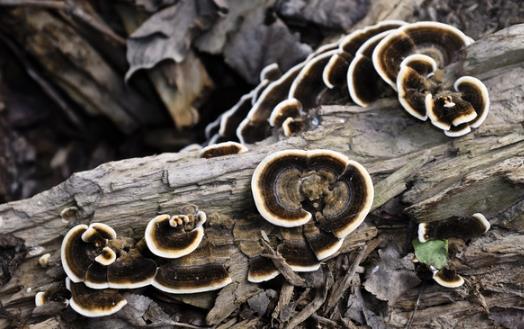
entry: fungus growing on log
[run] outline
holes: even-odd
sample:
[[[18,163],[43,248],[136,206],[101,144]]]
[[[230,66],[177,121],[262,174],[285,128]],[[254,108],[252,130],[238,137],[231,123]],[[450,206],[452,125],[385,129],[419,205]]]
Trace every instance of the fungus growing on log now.
[[[460,275],[456,273],[456,271],[448,268],[444,268],[440,270],[434,270],[433,276],[433,280],[440,285],[447,288],[458,288],[464,284],[464,279]]]
[[[144,235],[145,241],[149,250],[156,255],[165,258],[180,258],[193,252],[200,244],[204,236],[204,230],[203,225],[207,218],[206,214],[202,211],[198,211],[193,214],[185,214],[170,216],[166,214],[157,216],[148,222]]]
[[[116,290],[111,289],[97,290],[91,289],[87,287],[82,283],[67,282],[66,285],[71,292],[71,297],[69,304],[73,310],[82,315],[88,317],[101,317],[111,315],[121,310],[127,304],[127,300]]]
[[[337,52],[331,56],[323,71],[323,82],[328,88],[332,89],[336,87],[343,87],[346,83],[348,68],[359,48],[368,40],[376,35],[385,31],[393,30],[407,23],[395,20],[387,20],[355,31],[344,37],[339,41]]]
[[[280,273],[276,268],[273,263],[269,258],[261,256],[257,256],[250,258],[249,262],[248,277],[247,276],[248,281],[254,283],[258,283],[267,281],[271,280],[279,275]]]
[[[152,283],[155,288],[165,292],[177,294],[189,294],[215,290],[222,288],[233,282],[227,271],[222,265],[216,264],[194,265],[184,265],[178,264],[175,260],[159,267],[156,276]]]
[[[393,31],[380,42],[376,47],[372,56],[375,69],[385,82],[396,90],[396,80],[403,60],[410,55],[415,54],[421,54],[426,55],[434,59],[437,62],[439,69],[457,60],[460,54],[460,50],[471,44],[473,40],[455,27],[446,24],[435,22],[418,22],[405,25]]]
[[[452,217],[445,220],[425,223],[420,223],[418,227],[418,240],[421,242],[425,242],[429,240],[442,240],[452,238],[459,238],[464,240],[467,239],[477,237],[487,232],[490,228],[490,224],[486,217],[480,213],[476,213],[468,217]]]
[[[370,209],[373,199],[373,185],[369,175],[363,166],[340,153],[328,150],[312,150],[308,151],[291,149],[277,152],[266,157],[256,168],[252,178],[251,186],[256,206],[259,212],[266,220],[275,225],[285,227],[294,227],[304,225],[313,218],[322,230],[329,232],[340,238],[345,237],[362,223]]]
[[[248,151],[248,148],[246,146],[236,142],[223,142],[217,144],[209,145],[200,150],[199,154],[201,158],[206,158],[206,159],[218,157],[222,156],[238,154],[243,153]]]
[[[122,251],[116,261],[107,268],[107,279],[109,288],[118,289],[135,289],[147,286],[153,282],[157,269],[157,264],[151,259],[146,258],[141,255],[137,249],[133,248],[128,251]]]

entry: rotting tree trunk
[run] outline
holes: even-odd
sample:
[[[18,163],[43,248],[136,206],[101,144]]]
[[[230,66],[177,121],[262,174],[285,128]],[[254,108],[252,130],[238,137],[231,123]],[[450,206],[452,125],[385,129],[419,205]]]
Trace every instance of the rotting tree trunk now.
[[[435,286],[427,287],[421,297],[411,327],[449,328],[459,325],[466,328],[491,328],[495,325],[490,317],[501,312],[516,312],[524,306],[524,233],[524,78],[524,25],[517,25],[484,38],[468,48],[463,61],[450,68],[458,75],[473,74],[486,84],[491,96],[491,111],[485,123],[473,133],[462,138],[450,139],[431,127],[408,116],[393,99],[382,100],[366,111],[353,106],[325,106],[318,109],[319,126],[296,137],[279,140],[275,137],[251,146],[249,152],[239,155],[210,159],[199,159],[195,152],[165,154],[104,164],[93,170],[75,174],[63,183],[30,199],[0,205],[0,231],[24,239],[28,254],[8,283],[0,288],[0,301],[5,311],[21,319],[32,319],[34,291],[64,279],[60,269],[58,249],[63,235],[71,225],[93,221],[110,224],[121,234],[139,238],[147,221],[159,212],[170,212],[175,205],[193,203],[211,215],[210,223],[218,223],[228,230],[221,236],[209,235],[231,256],[223,258],[232,273],[235,282],[218,293],[216,304],[210,295],[183,298],[187,302],[211,309],[206,320],[213,326],[224,321],[232,325],[237,321],[227,318],[247,299],[261,292],[260,286],[245,283],[246,259],[238,250],[232,230],[235,223],[256,214],[249,186],[252,170],[268,153],[287,148],[313,149],[322,148],[340,151],[365,165],[373,176],[376,192],[373,217],[396,210],[395,216],[406,214],[416,221],[436,221],[455,215],[469,215],[475,212],[483,212],[492,224],[491,232],[466,246],[455,261],[460,273],[465,275],[467,283],[462,289],[448,290]],[[384,225],[375,227],[369,221],[349,237],[340,254],[372,243],[369,253],[378,246],[373,237],[406,231],[406,226]],[[404,327],[414,309],[419,289],[414,287],[390,304],[384,321],[388,327]],[[310,311],[325,317],[318,303],[332,298],[317,291]],[[38,256],[51,253],[50,268],[41,268],[38,264]],[[88,321],[95,326],[112,325],[105,318]],[[60,215],[66,207],[70,210],[64,219]],[[334,277],[334,287],[345,277]],[[60,321],[40,317],[37,321]]]

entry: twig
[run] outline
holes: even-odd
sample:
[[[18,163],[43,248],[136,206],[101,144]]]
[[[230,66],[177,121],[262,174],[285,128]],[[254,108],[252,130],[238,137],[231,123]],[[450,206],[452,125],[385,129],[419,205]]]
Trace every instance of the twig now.
[[[281,255],[270,246],[268,242],[264,239],[260,239],[265,248],[266,252],[262,256],[270,258],[277,269],[284,277],[289,283],[295,286],[305,287],[306,283],[304,279],[294,272]]]
[[[357,269],[365,255],[368,248],[368,246],[366,245],[360,249],[354,261],[346,275],[341,280],[337,281],[334,285],[330,296],[326,305],[326,313],[334,307],[339,301],[342,297],[345,292],[350,286],[351,280]]]
[[[414,317],[419,305],[421,297],[425,289],[426,285],[427,284],[423,284],[420,289],[418,294],[416,302],[412,313],[405,328],[406,329],[410,329],[413,321],[414,319]]]
[[[101,33],[106,35],[120,45],[126,45],[126,40],[113,31],[103,22],[95,18],[76,5],[74,1],[68,0],[65,2],[61,1],[19,0],[0,0],[0,6],[12,7],[19,6],[33,6],[56,10],[62,10],[77,18]]]

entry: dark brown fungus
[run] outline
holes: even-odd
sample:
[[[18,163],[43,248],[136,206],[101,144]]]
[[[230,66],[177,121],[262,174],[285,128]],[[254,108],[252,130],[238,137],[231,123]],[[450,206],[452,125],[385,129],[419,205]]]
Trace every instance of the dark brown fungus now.
[[[157,267],[156,263],[153,260],[143,257],[137,249],[131,249],[127,252],[122,250],[116,261],[107,268],[107,280],[109,288],[118,289],[134,289],[144,287],[151,284],[155,276]]]
[[[71,292],[71,299],[69,304],[73,310],[82,315],[88,317],[98,317],[107,316],[115,313],[122,309],[127,303],[126,299],[116,290],[109,289],[99,290],[90,289],[82,283],[70,282],[66,284]]]
[[[299,118],[288,117],[282,124],[282,129],[284,136],[289,137],[299,132],[304,130],[305,127],[305,123],[303,119]]]
[[[269,119],[269,124],[273,127],[281,127],[284,121],[288,118],[297,118],[301,116],[301,105],[299,101],[293,98],[291,98],[283,101],[278,104],[273,110]]]
[[[370,210],[373,199],[373,186],[371,178],[363,166],[340,153],[328,150],[295,150],[291,149],[277,152],[266,157],[256,168],[252,178],[251,186],[254,199],[258,211],[266,220],[275,225],[285,227],[294,227],[304,225],[312,219],[322,230],[333,233],[336,237],[341,238],[346,236],[362,223]]]
[[[186,215],[178,215],[170,216],[166,214],[157,216],[150,221],[147,226],[145,231],[144,236],[148,249],[155,255],[165,258],[179,258],[193,252],[200,244],[204,236],[204,230],[203,225],[206,220],[206,214],[202,211],[198,211],[194,214]],[[192,225],[193,229],[187,230],[186,224]]]
[[[440,240],[454,238],[467,239],[480,236],[490,229],[490,224],[486,217],[480,213],[476,213],[468,217],[452,217],[445,220],[425,223],[420,223],[418,229],[418,238],[420,242],[425,242],[429,240]]]
[[[248,280],[249,282],[258,283],[267,281],[271,280],[276,277],[280,274],[276,267],[274,265],[271,259],[265,257],[259,256],[251,257],[249,261]]]
[[[396,79],[401,67],[402,61],[408,56],[414,54],[421,54],[426,55],[434,59],[440,68],[441,68],[458,59],[461,49],[472,43],[472,39],[453,26],[436,22],[418,22],[405,25],[395,30],[383,39],[376,47],[372,56],[375,69],[378,73],[392,88],[396,89]]]
[[[391,20],[387,21],[383,21],[371,26],[357,30],[342,38],[339,43],[337,52],[330,58],[323,71],[323,81],[326,86],[331,89],[338,87],[344,87],[346,83],[348,68],[357,51],[367,40],[380,33],[398,28],[406,23],[402,21]]]
[[[189,294],[220,289],[232,282],[232,280],[224,266],[218,264],[192,265],[182,265],[178,264],[174,261],[159,267],[152,285],[158,289],[169,293],[180,294]]]
[[[247,147],[239,143],[235,142],[224,142],[216,144],[210,145],[203,148],[199,153],[201,158],[206,158],[206,159],[218,157],[223,156],[243,153],[248,151]]]

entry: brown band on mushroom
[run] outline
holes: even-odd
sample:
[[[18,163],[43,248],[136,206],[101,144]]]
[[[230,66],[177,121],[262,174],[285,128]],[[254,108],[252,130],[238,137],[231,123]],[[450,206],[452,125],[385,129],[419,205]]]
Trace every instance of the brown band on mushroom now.
[[[271,280],[276,277],[280,274],[279,272],[271,260],[265,257],[260,256],[256,256],[249,259],[248,282],[258,283],[267,281]]]
[[[308,244],[303,234],[303,227],[297,227],[295,228],[285,228],[281,229],[281,233],[283,241],[277,248],[278,253],[282,256],[294,272],[310,272],[318,270],[320,268],[320,264],[317,258]]]
[[[489,111],[490,101],[488,91],[486,87],[479,79],[469,76],[463,76],[455,81],[454,88],[456,91],[460,92],[463,99],[471,104],[477,114],[477,117],[468,123],[473,128],[478,128],[485,120]]]
[[[318,260],[322,260],[327,258],[333,255],[339,250],[343,243],[343,239],[336,238],[333,234],[320,230],[314,223],[310,222],[304,225],[304,235],[310,247]]]
[[[417,53],[427,55],[435,60],[440,68],[458,59],[461,49],[472,43],[472,39],[467,36],[455,27],[446,24],[435,22],[419,22],[405,25],[395,30],[391,33],[378,44],[373,53],[373,63],[376,70],[379,74],[392,88],[396,89],[396,78],[399,71],[401,62],[409,55]]]
[[[420,242],[425,242],[429,240],[442,240],[452,238],[468,239],[470,238],[477,237],[487,232],[490,228],[490,224],[483,214],[477,213],[467,217],[459,217],[455,216],[444,220],[434,222],[420,223],[418,229],[418,238]]]
[[[107,268],[107,280],[110,288],[117,289],[134,289],[150,285],[155,277],[157,266],[154,260],[143,257],[137,249],[132,249],[127,252],[123,251],[116,261]]]
[[[406,24],[405,22],[401,21],[389,20],[391,21],[384,21],[374,25],[361,29],[355,31],[340,40],[337,53],[332,56],[323,70],[323,81],[326,86],[331,89],[338,87],[345,87],[347,76],[347,70],[357,51],[367,40],[380,33],[398,28]]]
[[[70,229],[63,239],[61,247],[61,259],[62,265],[67,276],[74,282],[79,282],[83,281],[87,270],[97,253],[97,249],[94,245],[84,242],[81,237],[83,233],[87,231],[88,227],[87,225],[81,224]]]
[[[109,289],[101,290],[94,290],[87,287],[82,283],[71,283],[69,285],[72,297],[69,304],[73,310],[82,315],[88,317],[98,317],[107,316],[115,313],[122,309],[127,303],[126,299],[116,290]]]
[[[194,224],[194,228],[190,230],[186,230],[182,219],[178,216],[160,215],[152,219],[147,226],[144,235],[147,246],[152,253],[163,258],[178,258],[190,254],[198,247],[204,236],[204,230],[203,225],[206,220],[205,212],[199,211],[195,214],[191,214],[190,219],[192,224]]]
[[[371,57],[374,50],[378,43],[392,31],[388,30],[375,35],[362,44],[356,53],[347,70],[347,83],[350,96],[353,101],[359,106],[366,107],[372,102],[378,99],[389,89],[382,79],[376,71],[373,65]]]
[[[457,126],[451,126],[449,130],[445,130],[444,132],[446,136],[451,137],[458,137],[463,136],[471,132],[471,127],[468,123],[464,123]]]
[[[224,266],[217,264],[195,265],[189,266],[179,265],[175,262],[170,262],[159,267],[152,285],[158,289],[169,293],[180,294],[189,294],[220,289],[232,282],[232,280]]]
[[[83,281],[86,286],[92,289],[105,289],[109,287],[107,280],[107,267],[102,265],[97,262],[92,262],[90,266],[89,266],[87,270]]]
[[[448,268],[444,268],[438,271],[436,269],[433,274],[433,280],[440,285],[447,288],[458,288],[464,284],[464,279],[460,275],[456,273],[456,271]]]
[[[288,118],[295,118],[300,117],[301,113],[301,109],[302,107],[300,102],[294,98],[290,98],[283,101],[278,104],[273,110],[269,119],[269,124],[273,127],[281,127],[284,121]]]
[[[373,187],[371,179],[364,167],[340,153],[327,150],[284,150],[266,157],[255,170],[252,180],[252,190],[255,203],[259,212],[266,220],[275,225],[285,227],[292,227],[304,225],[313,217],[320,228],[327,232],[332,232],[336,237],[343,238],[361,224],[370,209],[373,198]]]
[[[252,101],[255,96],[251,93],[241,97],[239,101],[229,110],[223,113],[221,117],[219,130],[218,133],[222,139],[231,140],[237,140],[236,131],[238,126],[248,113],[252,106]]]
[[[477,117],[477,113],[471,104],[463,99],[459,93],[456,93],[447,91],[443,91],[434,96],[431,94],[427,94],[425,100],[426,111],[431,122],[434,126],[443,130],[449,130],[453,126],[457,126],[464,123],[467,123],[473,120]]]
[[[296,118],[288,117],[282,124],[282,129],[284,136],[289,137],[299,132],[304,130],[305,126],[305,124],[304,120],[300,118]]]
[[[322,79],[322,74],[325,66],[328,62],[331,56],[335,54],[336,50],[332,50],[318,55],[309,60],[300,71],[299,73],[291,85],[289,91],[288,98],[295,99],[301,103],[303,109],[307,110],[318,106],[318,97],[325,88]]]
[[[50,302],[62,303],[67,305],[68,299],[70,299],[70,292],[63,286],[56,286],[49,288],[45,291],[37,292],[35,296],[35,305],[36,307],[44,305]]]
[[[202,149],[199,153],[200,157],[208,159],[218,157],[243,153],[248,151],[247,147],[239,143],[230,141],[228,142],[224,142],[207,146]]]

